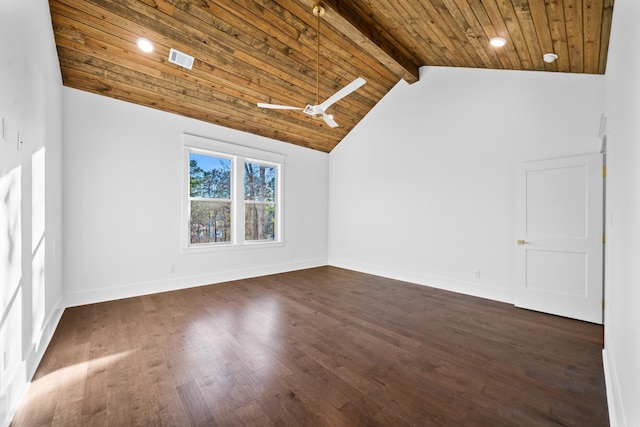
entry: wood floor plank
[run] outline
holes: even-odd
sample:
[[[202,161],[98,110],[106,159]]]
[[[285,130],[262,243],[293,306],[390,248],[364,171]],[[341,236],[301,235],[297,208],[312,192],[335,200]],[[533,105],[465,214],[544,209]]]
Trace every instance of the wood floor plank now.
[[[418,425],[441,426],[607,426],[608,418],[601,354],[603,342],[602,326],[525,310],[506,304],[331,267],[323,267],[67,309],[13,421],[12,426],[48,425],[55,426],[91,425],[358,426]]]
[[[262,409],[259,403],[255,400],[250,402],[237,409],[237,413],[244,425],[249,426],[253,425],[258,426],[264,426],[266,427],[274,425],[267,416]]]
[[[291,399],[289,395],[291,390],[283,384],[281,378],[274,379],[268,367],[254,372],[257,382],[254,390],[263,411],[273,425],[280,426],[293,426],[301,424],[308,421],[303,413],[301,418],[297,420],[296,415],[301,413],[299,403]]]
[[[215,426],[217,425],[206,401],[196,381],[192,381],[177,387],[178,394],[187,414],[191,426]]]

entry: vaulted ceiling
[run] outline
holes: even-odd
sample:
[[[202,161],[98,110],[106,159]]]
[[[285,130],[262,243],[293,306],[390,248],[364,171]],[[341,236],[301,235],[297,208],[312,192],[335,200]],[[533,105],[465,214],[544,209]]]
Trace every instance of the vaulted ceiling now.
[[[49,0],[63,82],[67,86],[327,152],[331,151],[398,81],[417,82],[419,66],[441,66],[599,74],[605,71],[614,0],[361,0],[357,1],[321,0],[326,12],[319,21],[313,13],[314,0]],[[258,109],[258,102],[304,107],[324,100],[359,76],[368,82],[329,108],[339,126],[334,128],[299,111]],[[196,58],[190,70],[167,61],[171,47]],[[152,53],[142,53],[135,45],[140,36],[151,40],[156,48]],[[500,48],[490,46],[491,37],[503,37],[508,43]],[[552,63],[543,62],[543,53],[556,53],[559,59]],[[320,48],[317,52],[318,22],[320,26]]]

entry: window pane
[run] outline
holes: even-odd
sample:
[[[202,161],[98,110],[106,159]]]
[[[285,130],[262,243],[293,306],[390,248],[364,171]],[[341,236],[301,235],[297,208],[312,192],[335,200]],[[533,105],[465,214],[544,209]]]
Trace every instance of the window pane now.
[[[244,185],[245,189],[245,200],[269,202],[275,202],[276,186],[276,168],[259,164],[251,163],[245,163]]]
[[[219,242],[229,242],[231,238],[231,202],[198,201],[191,201],[190,234],[190,244],[199,244]]]
[[[271,204],[245,203],[245,240],[249,241],[254,240],[275,240],[275,206]]]
[[[194,153],[190,153],[190,196],[220,199],[230,199],[231,189],[231,160]]]

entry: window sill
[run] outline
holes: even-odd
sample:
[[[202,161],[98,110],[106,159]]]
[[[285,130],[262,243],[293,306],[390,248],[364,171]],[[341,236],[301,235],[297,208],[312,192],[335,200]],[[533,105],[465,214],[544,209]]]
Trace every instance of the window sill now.
[[[212,252],[223,252],[240,250],[261,249],[280,247],[284,247],[284,242],[280,241],[276,242],[268,241],[270,242],[261,242],[237,244],[225,243],[213,245],[194,246],[184,247],[182,249],[182,254],[214,253]]]

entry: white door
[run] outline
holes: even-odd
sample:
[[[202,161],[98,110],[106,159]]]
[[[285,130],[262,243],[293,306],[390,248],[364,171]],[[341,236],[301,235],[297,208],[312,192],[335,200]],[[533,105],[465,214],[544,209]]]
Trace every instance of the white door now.
[[[602,153],[576,157],[524,163],[518,172],[516,218],[517,276],[515,306],[601,324],[603,320],[603,163]]]

